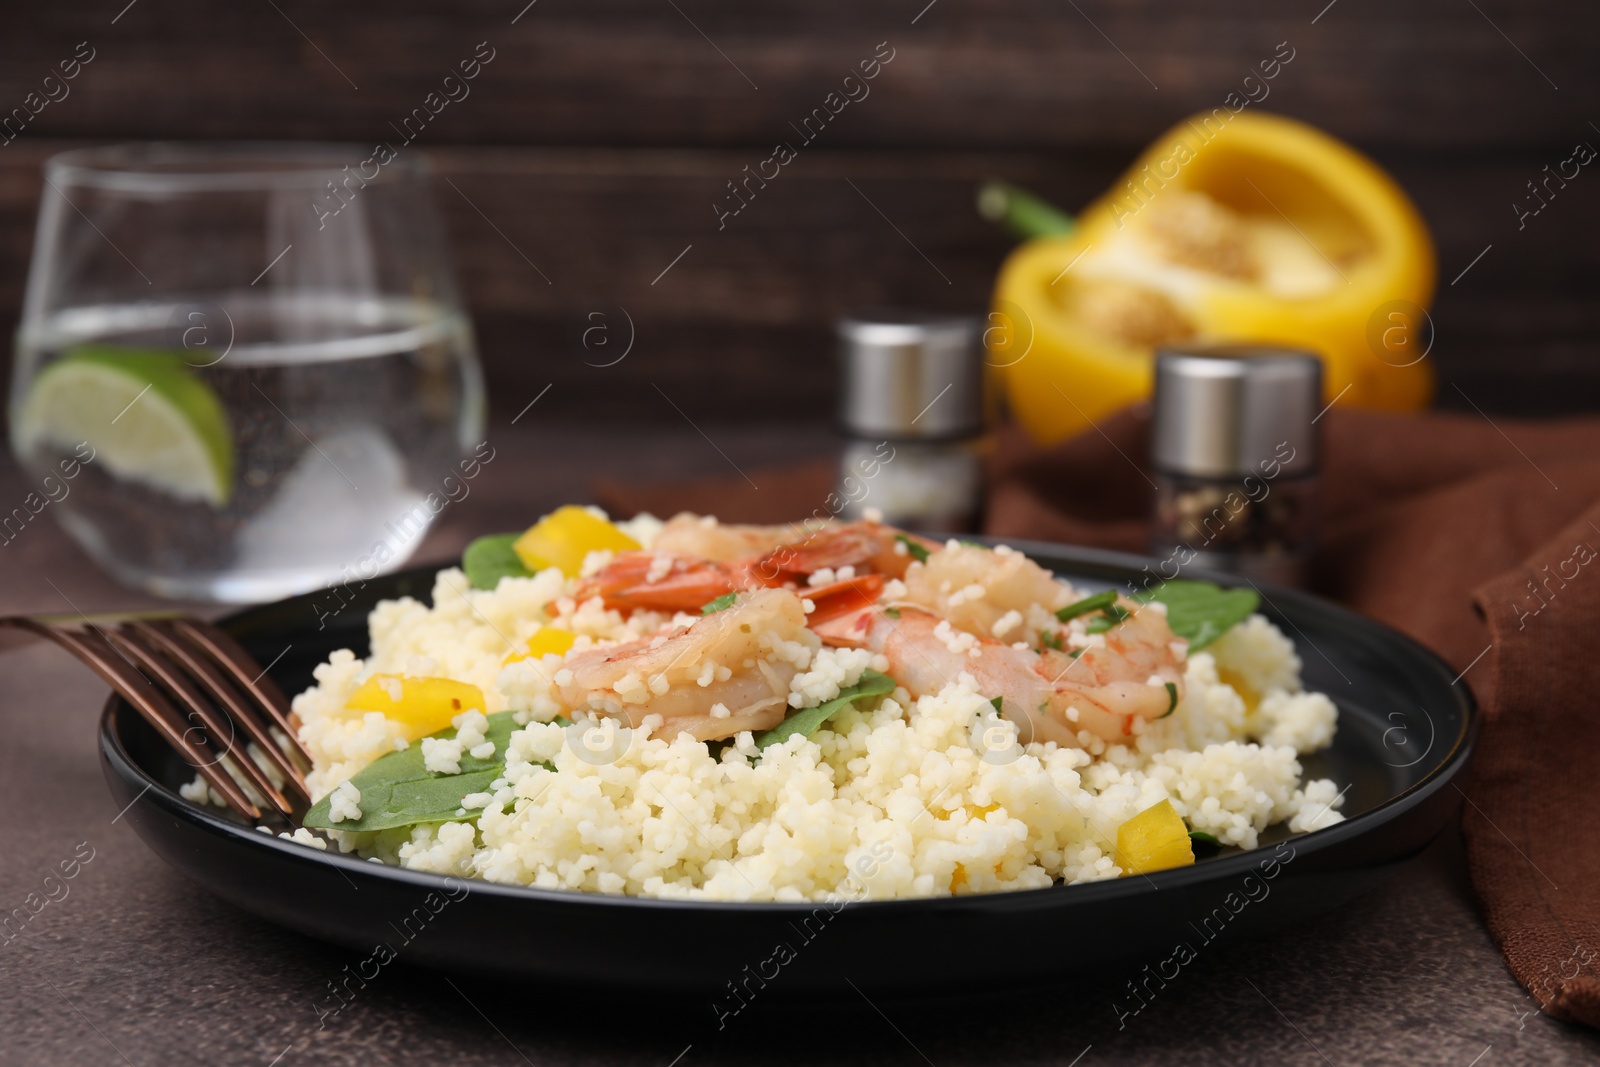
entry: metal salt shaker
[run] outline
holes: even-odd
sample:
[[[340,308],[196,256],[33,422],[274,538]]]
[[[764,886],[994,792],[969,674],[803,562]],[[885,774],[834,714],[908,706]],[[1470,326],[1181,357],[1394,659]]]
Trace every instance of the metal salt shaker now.
[[[1317,534],[1320,433],[1314,421],[1322,409],[1322,362],[1312,353],[1297,350],[1254,346],[1164,347],[1156,356],[1151,449],[1157,487],[1150,551],[1159,558],[1158,577],[1173,578],[1186,565],[1237,573],[1251,580],[1284,585],[1304,585]]]
[[[927,531],[962,531],[976,528],[982,497],[981,446],[988,420],[980,320],[975,318],[889,311],[859,312],[838,322],[841,388],[839,424],[846,441],[832,508],[846,520],[872,512],[891,524]]]

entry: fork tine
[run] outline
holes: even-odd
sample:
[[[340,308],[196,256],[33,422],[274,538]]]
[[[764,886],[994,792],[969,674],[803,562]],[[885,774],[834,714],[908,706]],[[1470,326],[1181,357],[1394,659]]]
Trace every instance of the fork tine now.
[[[205,728],[212,749],[229,758],[255,789],[285,816],[292,816],[293,808],[243,746],[236,746],[235,718],[247,723],[245,731],[263,747],[271,744],[269,738],[264,746],[248,728],[249,720],[246,715],[225,704],[225,709],[233,715],[221,715],[190,678],[171,661],[155,641],[149,643],[139,624],[126,624],[122,630],[106,630],[103,635],[115,647],[131,657],[142,671],[152,676],[172,694],[179,708],[198,718]]]
[[[258,703],[244,698],[218,667],[206,650],[183,638],[162,623],[134,623],[127,626],[147,639],[178,664],[227,711],[233,723],[248,736],[285,777],[294,790],[309,801],[310,795],[303,774],[280,746],[263,721]]]
[[[206,651],[228,676],[256,700],[288,738],[293,750],[310,766],[313,762],[310,754],[299,741],[288,702],[281,691],[264,670],[260,670],[252,657],[229,635],[214,625],[192,618],[182,618],[163,624],[171,632],[177,632]]]
[[[189,728],[173,706],[104,638],[94,631],[74,632],[24,617],[0,618],[0,625],[28,631],[58,644],[92,669],[132,706],[207,782],[236,812],[252,820],[259,820],[262,816],[260,809],[246,797],[229,775],[215,764],[209,753],[189,738]]]

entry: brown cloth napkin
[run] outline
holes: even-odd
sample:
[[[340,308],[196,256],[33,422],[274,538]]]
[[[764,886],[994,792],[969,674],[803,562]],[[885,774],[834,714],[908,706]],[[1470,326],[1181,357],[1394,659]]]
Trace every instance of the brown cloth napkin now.
[[[1469,868],[1486,920],[1512,971],[1548,1015],[1600,1027],[1600,731],[1600,505],[1600,419],[1530,422],[1451,414],[1393,415],[1334,409],[1325,415],[1322,546],[1314,562],[1317,591],[1402,630],[1438,651],[1464,675],[1484,709],[1484,724],[1470,777],[1460,785]],[[1143,552],[1150,499],[1147,409],[1133,408],[1050,450],[1037,450],[1014,429],[1001,433],[993,456],[985,533]],[[758,474],[759,492],[721,479],[675,487],[601,486],[600,501],[615,512],[697,510],[739,521],[776,521],[808,513],[830,489],[831,466],[812,464]]]
[[[1444,414],[1405,416],[1333,409],[1324,419],[1323,547],[1314,561],[1317,591],[1415,636],[1463,671],[1483,707],[1484,723],[1470,777],[1460,788],[1470,871],[1486,920],[1512,971],[1548,1015],[1600,1027],[1600,707],[1600,419],[1528,422]],[[1052,450],[1034,451],[1015,433],[1001,437],[985,532],[1143,551],[1149,502],[1148,411],[1133,408]]]

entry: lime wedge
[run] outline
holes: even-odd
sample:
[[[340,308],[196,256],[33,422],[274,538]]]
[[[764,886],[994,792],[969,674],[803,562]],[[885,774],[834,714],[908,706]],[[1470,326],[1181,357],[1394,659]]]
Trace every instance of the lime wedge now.
[[[182,356],[168,350],[86,346],[75,349],[36,375],[23,401],[15,425],[16,446],[22,453],[43,445],[69,450],[86,441],[95,451],[95,460],[117,477],[163,491],[179,499],[225,505],[231,493],[233,450],[227,419],[217,394],[194,374]]]

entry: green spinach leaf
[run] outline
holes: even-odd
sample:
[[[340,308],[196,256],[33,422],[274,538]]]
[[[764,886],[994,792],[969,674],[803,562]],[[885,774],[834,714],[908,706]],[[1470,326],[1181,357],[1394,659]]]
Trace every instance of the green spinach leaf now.
[[[887,695],[895,689],[897,683],[886,674],[870,669],[864,671],[857,685],[842,690],[838,697],[815,707],[794,711],[777,726],[755,735],[755,743],[762,749],[780,743],[797,734],[809,738],[835,714],[846,706],[859,699]]]
[[[1191,652],[1204,648],[1234,626],[1248,618],[1258,608],[1259,598],[1253,589],[1224,589],[1210,582],[1182,579],[1170,581],[1136,598],[1144,602],[1158,601],[1166,605],[1168,625],[1176,635],[1187,640]]]
[[[480,537],[471,542],[463,552],[462,565],[471,586],[483,590],[494,590],[503,577],[531,577],[534,573],[525,566],[512,547],[521,533],[506,533]]]
[[[424,768],[421,740],[415,741],[405,750],[384,755],[353,776],[351,781],[360,792],[361,819],[330,822],[331,793],[315,803],[303,819],[304,827],[350,831],[375,831],[407,826],[476,820],[478,812],[474,808],[463,817],[456,814],[467,794],[490,791],[490,784],[504,775],[507,744],[512,733],[520,728],[513,719],[514,713],[509,711],[489,715],[485,739],[494,743],[496,752],[489,759],[478,759],[463,751],[458,775],[435,775]],[[454,738],[456,730],[452,727],[429,736],[436,738]]]

